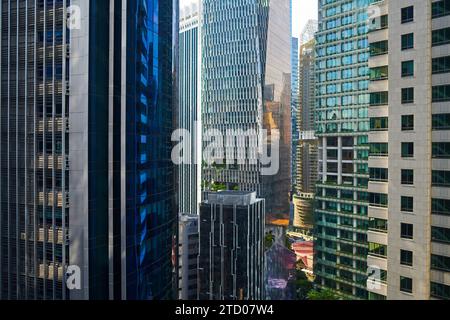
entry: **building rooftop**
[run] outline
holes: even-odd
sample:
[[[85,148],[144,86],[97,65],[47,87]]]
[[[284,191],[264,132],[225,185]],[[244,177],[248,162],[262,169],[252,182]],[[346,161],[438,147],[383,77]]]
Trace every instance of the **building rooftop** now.
[[[217,192],[204,192],[204,203],[210,203],[228,205],[241,205],[243,206],[252,204],[263,200],[261,199],[257,199],[256,192],[246,191],[221,191]]]

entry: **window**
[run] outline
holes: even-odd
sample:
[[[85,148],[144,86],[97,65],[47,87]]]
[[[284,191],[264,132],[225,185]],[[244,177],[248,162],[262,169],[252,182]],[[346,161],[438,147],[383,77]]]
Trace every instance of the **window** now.
[[[401,172],[401,183],[404,185],[413,185],[414,183],[414,171],[409,169],[402,169]]]
[[[381,15],[383,16],[376,17],[371,20],[371,24],[369,30],[369,31],[373,31],[385,29],[388,27],[388,15]]]
[[[373,131],[384,131],[388,130],[388,118],[386,117],[380,117],[378,118],[371,118],[370,121],[370,130]]]
[[[382,15],[380,18],[380,28],[382,29],[386,29],[388,26],[388,15],[386,14],[387,15]]]
[[[411,22],[414,20],[414,6],[410,6],[401,9],[401,24]]]
[[[437,171],[433,170],[432,173],[432,184],[433,186],[446,187],[450,187],[450,171],[446,171],[442,170],[443,171]]]
[[[450,159],[450,142],[440,142],[438,143],[433,143],[432,146],[432,157],[436,159]]]
[[[388,93],[387,91],[385,92],[378,92],[370,93],[370,105],[374,106],[383,105],[387,105],[388,103]]]
[[[370,180],[373,181],[387,182],[388,180],[388,169],[386,168],[371,168],[369,169],[370,175]]]
[[[431,268],[437,270],[450,272],[450,257],[437,255],[431,255]]]
[[[370,71],[370,78],[368,78],[372,81],[383,80],[388,79],[388,66],[382,66],[380,67],[371,68]]]
[[[414,201],[413,197],[409,197],[403,196],[401,198],[401,211],[406,212],[413,212],[414,208]]]
[[[370,44],[370,56],[376,56],[386,54],[388,53],[388,42],[386,39],[385,41],[375,42]]]
[[[387,297],[376,293],[370,292],[369,291],[369,295],[368,300],[378,301],[382,301],[387,300]]]
[[[432,241],[437,242],[450,244],[450,229],[441,227],[432,227]]]
[[[410,158],[414,157],[414,143],[412,142],[405,142],[401,144],[401,149],[402,157],[405,158]]]
[[[372,218],[370,218],[369,221],[369,229],[372,230],[386,233],[388,230],[388,221],[384,219]]]
[[[412,266],[413,266],[413,252],[405,250],[400,250],[400,261],[401,265]]]
[[[450,300],[450,286],[443,284],[439,283],[431,282],[430,287],[430,294],[431,296],[439,299]]]
[[[335,137],[330,137],[328,138],[327,139],[327,146],[332,147],[338,147],[338,139]]]
[[[432,126],[433,130],[450,130],[450,114],[433,114],[432,117]]]
[[[414,61],[412,60],[408,61],[406,61],[402,62],[402,68],[401,72],[403,78],[404,77],[414,76]]]
[[[401,276],[400,279],[400,291],[408,293],[412,293],[413,291],[413,280],[410,278],[405,277]]]
[[[403,115],[401,121],[402,132],[403,131],[409,131],[414,130],[414,115]]]
[[[368,253],[371,255],[383,257],[387,257],[387,246],[382,244],[374,243],[369,242],[369,249]]]
[[[370,146],[370,156],[388,156],[388,143],[371,143]]]
[[[411,224],[401,223],[401,238],[406,239],[413,239],[413,225]]]
[[[450,72],[450,56],[444,56],[446,57],[441,57],[432,59],[432,73],[434,74],[445,73]]]
[[[450,200],[444,199],[432,199],[432,214],[443,215],[450,215]]]
[[[450,27],[445,28],[432,31],[432,46],[436,46],[443,45],[450,43]]]
[[[388,205],[388,196],[387,194],[377,193],[369,193],[369,202],[370,206],[379,207],[387,207]]]
[[[432,18],[436,18],[441,17],[446,15],[450,15],[450,0],[442,0],[440,1],[432,2]]]
[[[342,146],[345,147],[353,147],[354,145],[354,138],[352,137],[342,137]]]
[[[409,33],[401,36],[401,40],[402,50],[405,50],[414,48],[414,35],[413,33]]]
[[[450,85],[442,85],[440,86],[436,86],[432,87],[432,102],[441,102],[450,101]]]
[[[402,96],[401,103],[404,104],[414,103],[414,88],[402,88]]]

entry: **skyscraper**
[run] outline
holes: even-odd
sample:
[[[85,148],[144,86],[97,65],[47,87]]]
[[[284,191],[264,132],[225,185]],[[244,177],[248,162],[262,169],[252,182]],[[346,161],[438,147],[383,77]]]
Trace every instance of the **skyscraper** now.
[[[372,268],[374,281],[368,281],[369,299],[400,299],[405,300],[450,299],[450,221],[448,217],[450,213],[450,125],[449,103],[450,99],[450,1],[386,0],[374,4],[370,9],[373,14],[369,37],[370,49],[370,133],[369,137],[370,147],[369,167],[370,173],[369,230],[368,234],[369,248],[368,265]]]
[[[265,296],[265,278],[264,274],[265,266],[264,240],[265,234],[265,199],[257,199],[256,192],[222,191],[220,192],[205,192],[205,198],[200,207],[199,231],[200,235],[199,268],[199,281],[198,296],[200,300],[263,300]]]
[[[174,204],[174,185],[170,139],[173,127],[172,55],[173,15],[172,1],[89,1],[85,0],[63,1],[18,1],[2,1],[1,12],[1,75],[3,79],[1,89],[1,132],[0,283],[2,299],[160,299],[172,297],[172,248],[176,233],[176,214]],[[80,287],[68,288],[66,271],[74,271],[73,276],[80,281]]]
[[[300,46],[299,101],[299,108],[296,113],[296,124],[299,137],[297,148],[295,151],[297,155],[296,177],[296,182],[294,185],[294,215],[293,226],[302,232],[310,234],[312,231],[314,223],[313,215],[314,211],[314,199],[317,177],[318,179],[318,140],[315,135],[315,108],[314,108],[316,96],[315,95],[315,40],[312,39]]]
[[[319,5],[319,30],[316,36],[316,134],[319,139],[319,182],[317,186],[315,216],[316,220],[315,267],[317,282],[320,286],[329,288],[348,298],[367,298],[366,283],[367,261],[367,234],[368,220],[367,216],[368,184],[368,132],[369,128],[368,111],[368,60],[369,52],[367,40],[368,22],[367,8],[371,0],[345,1],[332,1],[320,0]]]
[[[201,200],[201,165],[202,161],[201,152],[201,88],[200,83],[201,59],[201,39],[200,35],[201,11],[201,1],[193,1],[188,5],[180,8],[179,63],[179,101],[178,124],[179,128],[188,130],[190,135],[190,139],[183,142],[183,150],[190,153],[190,163],[183,163],[178,168],[178,201],[180,213],[198,214],[198,207]]]
[[[292,156],[291,163],[291,182],[292,186],[295,186],[297,177],[296,175],[297,153],[293,151],[297,150],[298,140],[299,132],[298,134],[297,119],[297,112],[299,109],[299,43],[299,39],[294,37],[293,36],[291,47],[291,117],[292,143],[291,152]]]
[[[178,251],[179,264],[178,275],[178,298],[182,300],[197,300],[198,282],[198,265],[199,243],[199,215],[180,214],[179,219],[179,233],[178,240],[179,238]]]
[[[290,0],[262,1],[249,1],[245,0],[227,1],[205,0],[203,4],[204,20],[202,28],[202,97],[203,131],[219,130],[224,138],[229,130],[253,130],[261,137],[263,129],[268,129],[269,140],[275,137],[274,130],[280,130],[280,167],[277,174],[269,176],[262,175],[261,170],[262,163],[254,164],[247,160],[244,164],[225,164],[217,163],[204,167],[202,178],[207,189],[216,190],[224,189],[231,190],[256,191],[259,197],[266,198],[267,216],[271,218],[280,217],[288,219],[289,213],[289,203],[291,159],[290,75],[291,71],[290,60],[291,39],[290,34]],[[244,151],[250,148],[250,141],[237,147]]]

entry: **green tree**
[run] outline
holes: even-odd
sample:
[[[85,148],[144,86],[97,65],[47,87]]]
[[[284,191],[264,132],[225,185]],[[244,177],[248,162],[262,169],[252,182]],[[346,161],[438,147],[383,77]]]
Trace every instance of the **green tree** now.
[[[295,282],[296,290],[296,295],[298,300],[305,300],[308,298],[308,294],[313,288],[313,282],[309,281],[306,275],[303,271],[299,270],[296,270],[296,278]]]
[[[266,233],[265,238],[265,249],[266,251],[270,249],[272,246],[275,240],[275,236],[271,233],[273,232],[268,232],[270,233]]]
[[[338,296],[331,290],[329,289],[324,289],[320,290],[311,290],[307,295],[308,300],[339,300]]]

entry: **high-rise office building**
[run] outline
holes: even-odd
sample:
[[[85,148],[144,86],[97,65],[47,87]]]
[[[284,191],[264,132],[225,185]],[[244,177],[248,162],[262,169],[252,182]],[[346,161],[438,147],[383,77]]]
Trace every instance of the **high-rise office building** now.
[[[318,177],[318,140],[315,135],[315,127],[314,123],[315,117],[315,73],[315,42],[314,38],[300,46],[299,99],[299,108],[296,113],[296,124],[299,135],[299,140],[295,153],[297,154],[296,179],[294,186],[294,194],[293,198],[294,206],[294,212],[293,227],[304,233],[311,234],[314,224],[313,214],[314,212],[314,199],[316,184]]]
[[[262,1],[249,1],[245,0],[223,1],[205,0],[203,4],[202,47],[202,122],[204,131],[219,130],[225,139],[228,130],[254,130],[261,138],[263,128],[268,130],[269,139],[274,138],[273,131],[280,130],[280,166],[277,174],[268,176],[261,173],[261,162],[254,164],[246,158],[245,164],[219,164],[205,166],[202,177],[207,189],[215,190],[220,189],[250,191],[256,191],[258,196],[266,199],[267,217],[281,217],[289,219],[289,203],[291,160],[290,76],[291,72],[290,59],[291,38],[290,33],[290,0]],[[244,143],[238,145],[238,151],[253,148],[248,140]]]
[[[368,88],[368,63],[369,51],[367,39],[368,25],[368,14],[367,10],[370,0],[347,1],[343,0],[334,1],[322,0],[319,3],[319,30],[316,36],[316,134],[319,139],[319,181],[317,185],[315,219],[316,217],[315,270],[318,285],[334,290],[344,298],[367,298],[366,284],[367,274],[367,234],[368,220],[367,216],[368,184],[368,133],[369,129],[368,108],[369,99]]]
[[[197,300],[198,278],[198,265],[199,243],[199,215],[185,214],[179,214],[178,257],[178,262],[179,266],[178,273],[178,298],[182,300]]]
[[[292,156],[291,161],[291,185],[295,186],[297,177],[296,175],[297,153],[293,150],[297,150],[298,140],[299,135],[298,131],[297,122],[297,113],[299,109],[299,39],[294,37],[293,36],[291,47],[291,119],[292,141],[291,152]]]
[[[222,191],[220,192],[205,192],[203,201],[200,207],[199,231],[200,235],[199,272],[199,285],[198,296],[200,300],[263,300],[265,296],[265,257],[264,248],[265,226],[265,199],[257,199],[256,192]]]
[[[0,298],[5,299],[161,299],[172,297],[173,269],[172,252],[176,231],[175,195],[170,139],[173,128],[172,39],[174,35],[172,1],[90,1],[86,0],[60,1],[18,1],[1,1],[1,108],[0,265]],[[74,288],[67,286],[67,270],[72,272]]]
[[[370,52],[370,105],[369,109],[370,125],[369,189],[370,197],[368,216],[370,220],[368,236],[369,246],[368,264],[376,281],[368,281],[369,299],[450,299],[450,188],[450,76],[450,1],[386,0],[374,3],[370,10],[373,14],[369,36]]]
[[[178,82],[179,98],[178,127],[189,131],[190,139],[182,141],[184,151],[190,153],[186,159],[188,163],[180,164],[177,171],[178,181],[178,204],[180,213],[198,214],[198,207],[201,200],[201,166],[202,162],[201,153],[201,101],[200,97],[201,91],[200,81],[201,61],[201,39],[200,35],[201,11],[201,1],[191,1],[188,5],[180,7],[179,42],[179,63]]]

